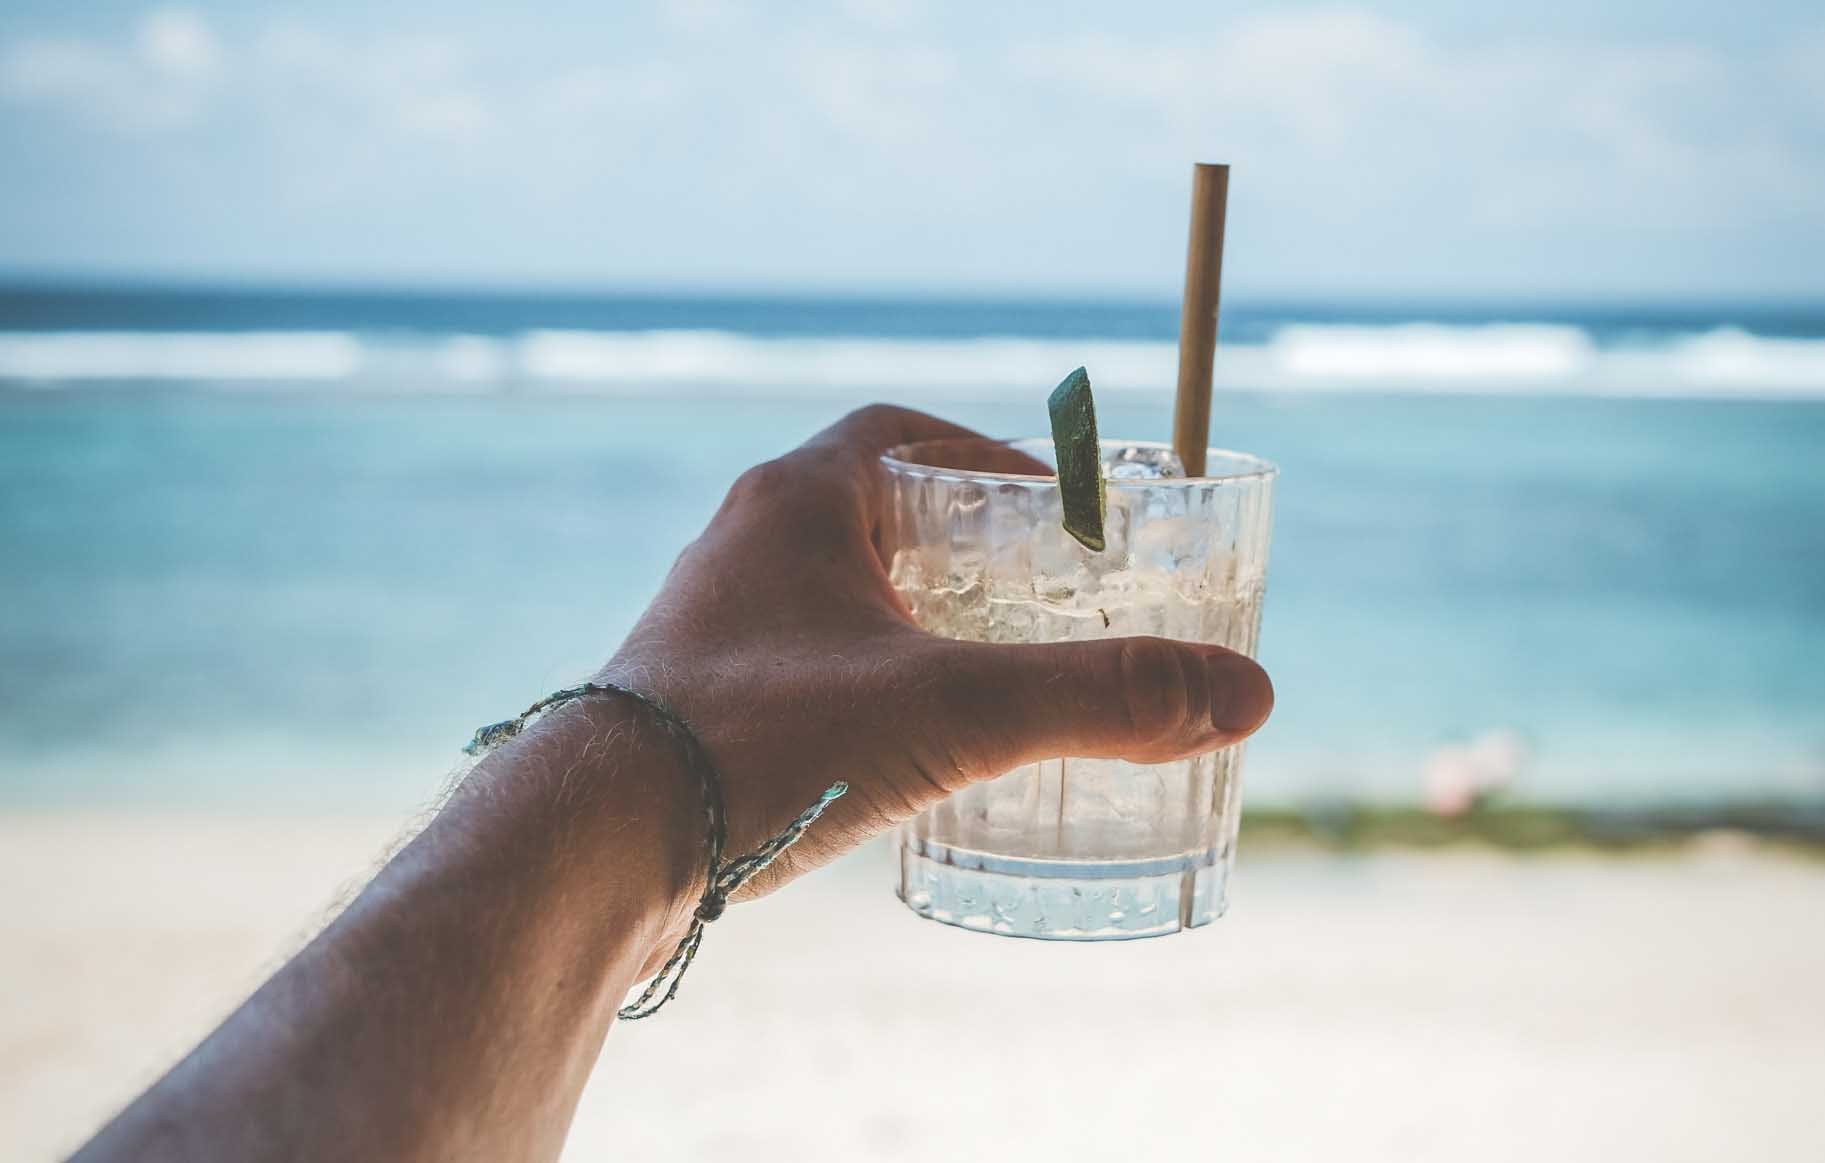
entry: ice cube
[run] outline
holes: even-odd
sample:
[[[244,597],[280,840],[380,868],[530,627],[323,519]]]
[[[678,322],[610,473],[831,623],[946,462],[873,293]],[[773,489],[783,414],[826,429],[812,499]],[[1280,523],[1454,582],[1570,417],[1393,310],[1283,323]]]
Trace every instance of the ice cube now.
[[[1176,453],[1168,448],[1138,447],[1124,447],[1104,457],[1103,465],[1105,478],[1109,480],[1130,480],[1180,478],[1186,476],[1182,462]]]

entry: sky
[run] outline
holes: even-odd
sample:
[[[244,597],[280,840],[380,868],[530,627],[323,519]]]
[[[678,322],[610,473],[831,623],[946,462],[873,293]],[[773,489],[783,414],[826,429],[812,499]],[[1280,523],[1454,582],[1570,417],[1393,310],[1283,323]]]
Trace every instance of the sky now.
[[[1521,5],[1444,0],[1366,5],[1180,2],[991,4],[874,0],[479,5],[459,0],[289,4],[8,0],[0,20],[0,277],[488,287],[1015,293],[1085,297],[1177,294],[1192,161],[1233,164],[1225,293],[1290,295],[1638,298],[1825,297],[1825,9],[1815,3],[1553,0]]]

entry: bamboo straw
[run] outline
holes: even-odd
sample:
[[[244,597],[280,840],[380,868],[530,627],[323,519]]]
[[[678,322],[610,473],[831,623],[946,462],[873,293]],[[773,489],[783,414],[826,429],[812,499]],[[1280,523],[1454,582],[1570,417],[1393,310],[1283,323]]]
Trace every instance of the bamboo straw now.
[[[1191,215],[1179,344],[1179,362],[1172,442],[1188,476],[1202,476],[1206,469],[1214,357],[1216,341],[1229,170],[1228,164],[1197,163],[1194,168]]]

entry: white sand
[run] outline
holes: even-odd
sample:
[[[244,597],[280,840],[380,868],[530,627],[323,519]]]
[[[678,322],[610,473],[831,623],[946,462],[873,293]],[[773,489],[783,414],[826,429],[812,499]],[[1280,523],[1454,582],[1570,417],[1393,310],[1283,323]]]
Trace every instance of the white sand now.
[[[1397,854],[1350,860],[1284,852],[1245,854],[1232,916],[1203,933],[1122,945],[1066,946],[978,937],[915,919],[892,900],[877,852],[719,922],[673,1011],[616,1031],[578,1118],[569,1159],[1100,1159],[1677,1160],[1818,1159],[1825,1128],[1825,864],[1715,844],[1676,859]],[[195,1038],[287,951],[393,830],[391,825],[0,816],[0,1140],[9,1159],[43,1159],[69,1148]]]

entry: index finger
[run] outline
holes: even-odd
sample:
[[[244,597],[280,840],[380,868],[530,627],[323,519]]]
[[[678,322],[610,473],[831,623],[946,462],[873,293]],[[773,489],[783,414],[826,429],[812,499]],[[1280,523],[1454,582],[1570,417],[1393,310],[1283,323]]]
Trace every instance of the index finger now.
[[[858,499],[872,538],[884,497],[885,474],[880,461],[881,455],[910,444],[936,449],[973,449],[973,460],[957,462],[954,466],[1051,475],[1048,465],[966,427],[911,409],[876,403],[852,412],[801,445],[792,458],[804,466],[815,465],[813,476],[829,482],[841,482],[841,488]]]
[[[968,438],[981,438],[981,434],[970,429],[915,410],[886,404],[872,404],[852,412],[806,441],[805,448],[839,449],[871,458],[899,445],[929,440]]]

